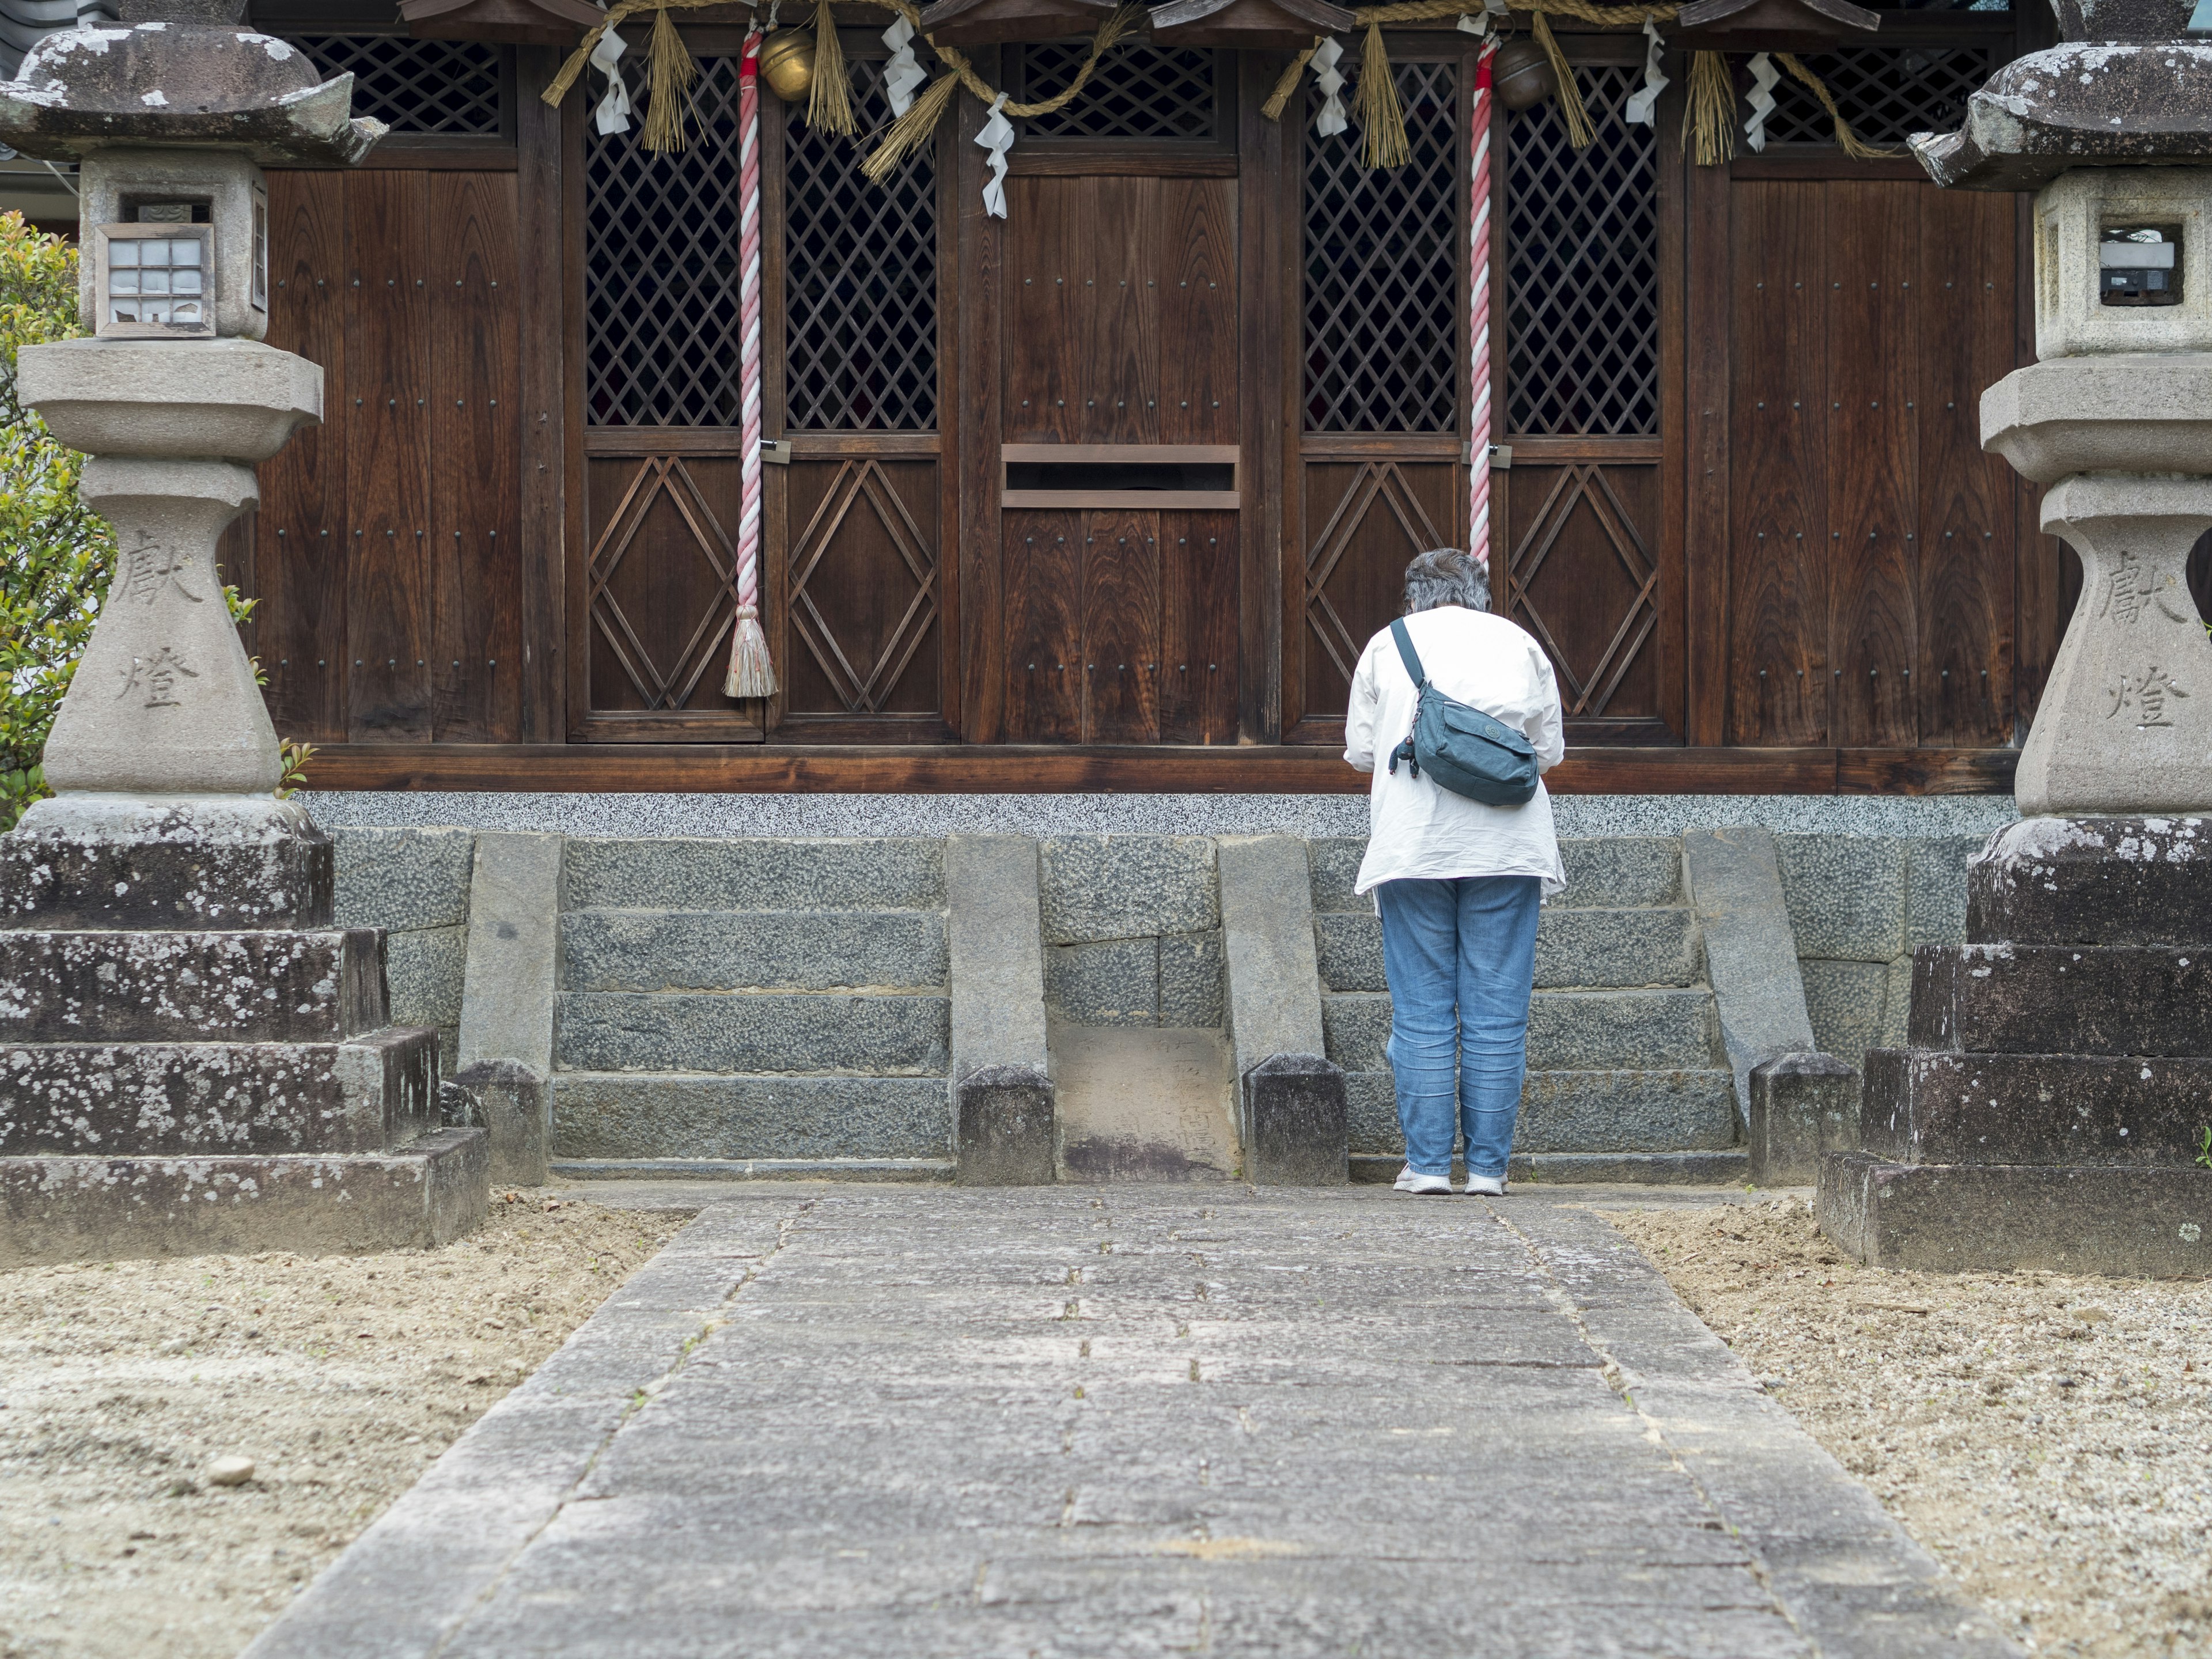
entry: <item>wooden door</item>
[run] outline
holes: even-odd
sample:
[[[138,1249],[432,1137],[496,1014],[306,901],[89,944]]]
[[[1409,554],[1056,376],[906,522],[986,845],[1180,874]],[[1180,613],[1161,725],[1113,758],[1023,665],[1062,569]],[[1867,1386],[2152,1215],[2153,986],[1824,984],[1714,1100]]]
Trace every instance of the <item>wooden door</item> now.
[[[1014,741],[1115,744],[1234,742],[1237,731],[1239,431],[1236,182],[1231,177],[1074,176],[1010,178],[1004,283],[999,482],[1005,615],[1005,732]]]

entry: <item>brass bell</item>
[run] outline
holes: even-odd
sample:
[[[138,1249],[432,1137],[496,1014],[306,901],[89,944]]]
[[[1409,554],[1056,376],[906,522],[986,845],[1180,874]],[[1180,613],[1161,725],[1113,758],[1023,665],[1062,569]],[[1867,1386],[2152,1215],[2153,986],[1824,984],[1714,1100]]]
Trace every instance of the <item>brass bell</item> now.
[[[1496,97],[1506,108],[1517,111],[1528,109],[1558,92],[1557,77],[1547,52],[1532,40],[1516,40],[1499,48],[1492,60],[1492,84]]]
[[[816,40],[812,29],[785,28],[769,36],[761,47],[758,58],[759,73],[769,88],[781,100],[792,104],[808,96],[814,77]]]

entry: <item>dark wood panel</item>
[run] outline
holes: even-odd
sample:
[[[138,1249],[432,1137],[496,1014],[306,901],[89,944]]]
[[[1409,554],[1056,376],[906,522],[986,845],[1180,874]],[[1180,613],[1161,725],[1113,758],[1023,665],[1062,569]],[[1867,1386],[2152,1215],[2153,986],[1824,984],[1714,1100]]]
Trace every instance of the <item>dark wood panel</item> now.
[[[1104,750],[1060,745],[825,748],[788,745],[640,744],[618,745],[340,745],[320,752],[310,769],[312,787],[356,790],[485,790],[634,792],[1066,793],[1089,791],[1364,793],[1370,781],[1329,749],[1292,745],[1211,748],[1157,745]],[[1910,791],[1915,776],[1946,788],[1979,775],[1992,793],[2008,790],[2014,751],[1839,752],[1832,749],[1573,749],[1546,780],[1553,793],[1832,793],[1847,757],[1853,780]]]
[[[434,735],[439,740],[515,741],[523,733],[522,573],[519,537],[520,433],[515,179],[510,174],[434,173],[426,179],[426,287],[429,356],[428,450],[432,496],[428,544]]]
[[[1661,571],[1657,557],[1659,471],[1652,465],[1516,466],[1508,513],[1503,521],[1507,556],[1498,567],[1508,574],[1500,611],[1535,635],[1553,659],[1571,737],[1585,720],[1657,720],[1662,708],[1656,643],[1660,615]]]
[[[1237,185],[1227,180],[1157,182],[1151,190],[1159,222],[1159,253],[1145,279],[1159,283],[1158,442],[1236,444],[1239,440],[1238,353],[1236,208]]]
[[[426,173],[388,171],[347,176],[343,191],[349,311],[346,319],[347,498],[349,512],[348,732],[354,742],[423,740],[434,735],[428,658],[434,646],[427,543],[431,526],[428,402],[429,389]]]
[[[1083,514],[1072,511],[1009,510],[1003,514],[1006,641],[1004,702],[1006,738],[1014,742],[1079,742],[1083,730],[1083,661],[1081,625]]]
[[[957,124],[949,146],[940,145],[940,176],[949,180],[941,200],[957,204],[943,218],[957,234],[957,259],[945,262],[957,298],[957,349],[945,354],[958,380],[958,395],[945,405],[953,412],[957,531],[950,541],[957,556],[953,593],[957,608],[960,674],[957,725],[964,738],[974,743],[999,742],[1013,728],[1005,701],[1014,668],[1009,655],[1012,624],[1002,585],[1006,550],[1014,538],[1002,532],[998,436],[1012,426],[1004,417],[1002,308],[1012,310],[1006,294],[1019,280],[1006,271],[1005,222],[975,210],[983,175],[983,153],[974,142],[985,115],[978,100],[955,98],[947,121]],[[995,73],[998,52],[989,48],[975,55],[980,74]]]
[[[1238,735],[1248,743],[1279,742],[1283,725],[1283,633],[1284,552],[1297,546],[1285,488],[1285,449],[1296,436],[1279,422],[1285,392],[1291,282],[1297,268],[1289,238],[1302,230],[1302,219],[1285,199],[1285,123],[1267,120],[1258,112],[1288,54],[1249,52],[1235,54],[1239,78],[1238,352],[1241,380],[1249,381],[1241,396],[1244,477],[1241,526]]]
[[[2011,737],[2014,660],[2014,475],[2008,464],[1980,449],[1978,417],[1981,392],[2013,367],[2014,208],[2008,197],[1983,193],[1921,191],[1916,194],[1921,224],[1914,306],[1917,336],[1912,396],[1917,409],[1917,561],[1920,647],[1916,667],[1918,741],[1947,747],[2004,744]]]
[[[1951,749],[1844,749],[1838,754],[1836,787],[1838,793],[1888,795],[2008,793],[2012,790],[2020,755],[2016,748]]]
[[[932,714],[939,711],[938,471],[936,462],[854,459],[797,463],[784,469],[790,526],[787,604],[791,620],[783,658],[783,706],[786,718],[810,715]]]
[[[565,630],[568,468],[563,463],[568,406],[563,392],[564,354],[554,345],[564,339],[562,250],[581,228],[564,229],[561,178],[562,114],[538,97],[556,70],[559,59],[550,47],[518,47],[515,53],[516,113],[520,171],[517,182],[518,335],[532,345],[520,358],[520,506],[517,533],[520,542],[521,726],[525,740],[548,740],[566,732],[564,683],[557,671]]]
[[[1084,514],[1085,543],[1081,550],[1081,648],[1084,658],[1084,741],[1091,743],[1150,743],[1160,737],[1158,698],[1161,555],[1158,542],[1160,516],[1151,512],[1101,509]]]
[[[1143,443],[1159,441],[1160,307],[1156,283],[1166,258],[1158,208],[1164,181],[1121,177],[1096,177],[1039,182],[1067,195],[1080,229],[1066,267],[1066,287],[1074,305],[1073,330],[1057,343],[1073,356],[1066,430],[1077,442]],[[1017,222],[1009,229],[1010,239],[1018,246],[1024,232]]]
[[[1826,266],[1822,185],[1757,183],[1736,187],[1730,204],[1729,432],[1727,732],[1732,744],[1784,745],[1817,742],[1826,735],[1830,671],[1826,647],[1829,556],[1825,466]]]
[[[346,436],[352,407],[346,389],[343,174],[276,170],[269,173],[270,296],[269,344],[304,356],[324,368],[325,421],[297,431],[280,455],[259,469],[260,507],[255,516],[255,645],[269,681],[265,696],[280,735],[319,743],[343,740],[346,734],[348,543]]]
[[[1735,349],[1731,336],[1738,286],[1731,268],[1737,241],[1731,225],[1736,192],[1717,168],[1698,167],[1679,142],[1661,148],[1662,167],[1677,172],[1685,207],[1682,384],[1686,430],[1682,437],[1682,568],[1684,572],[1686,736],[1692,744],[1718,744],[1733,736],[1730,708],[1731,665],[1738,640],[1732,625],[1730,506],[1733,499],[1730,444],[1732,379]],[[1669,121],[1680,124],[1679,106],[1671,96],[1661,104]]]
[[[1917,659],[1916,489],[1911,379],[1916,345],[1909,307],[1918,242],[1917,186],[1899,183],[1826,185],[1829,266],[1827,324],[1829,392],[1826,472],[1832,563],[1828,614],[1832,696],[1828,735],[1841,744],[1911,747],[1917,739],[1911,672]]]
[[[1231,744],[1237,738],[1240,696],[1238,514],[1159,513],[1162,584],[1158,692],[1160,736],[1167,743]]]
[[[1310,463],[1303,467],[1304,515],[1311,536],[1304,574],[1305,597],[1299,636],[1303,720],[1342,716],[1347,704],[1351,676],[1366,644],[1400,610],[1406,566],[1416,554],[1445,544],[1464,511],[1462,467],[1453,463],[1373,461]]]
[[[1086,310],[1082,282],[1093,250],[1094,228],[1086,222],[1086,202],[1074,180],[1010,179],[1006,185],[1010,223],[1019,222],[1019,234],[1006,234],[1004,331],[1000,350],[1004,372],[1002,438],[1005,442],[1080,442],[1088,429],[1083,410],[1088,377],[1076,351]]]

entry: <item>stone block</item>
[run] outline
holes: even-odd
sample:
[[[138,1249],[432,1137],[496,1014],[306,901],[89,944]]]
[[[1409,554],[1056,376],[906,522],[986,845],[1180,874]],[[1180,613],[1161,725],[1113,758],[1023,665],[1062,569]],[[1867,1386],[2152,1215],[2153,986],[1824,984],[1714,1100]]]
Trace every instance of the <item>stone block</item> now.
[[[1683,838],[1684,887],[1702,932],[1707,974],[1741,1109],[1748,1098],[1748,1073],[1753,1066],[1785,1053],[1810,1051],[1814,1046],[1798,961],[1799,947],[1783,887],[1775,837],[1763,829],[1734,828],[1688,832]]]
[[[1876,1049],[1866,1057],[1866,1086],[1860,1121],[1863,1150],[1886,1160],[1901,1164],[2191,1164],[2212,1117],[2212,1059],[2024,1054],[1966,1054],[1906,1049]]]
[[[2201,947],[1978,945],[1924,948],[1915,955],[1909,1039],[1914,1048],[2027,1054],[2212,1055],[2212,954]]]
[[[1159,1024],[1169,1028],[1223,1027],[1228,1021],[1227,972],[1223,933],[1162,936],[1158,944]]]
[[[486,832],[476,839],[471,869],[465,946],[465,992],[459,1016],[459,1063],[465,1067],[486,1060],[513,1060],[544,1076],[553,1069],[554,1004],[559,983],[560,898],[565,843],[561,836],[544,834]]]
[[[1804,957],[1886,962],[1905,952],[1907,843],[1893,838],[1840,835],[1781,835],[1774,837],[1776,857],[1797,953]]]
[[[1386,1152],[1402,1156],[1404,1142],[1396,1105],[1393,1073],[1387,1070],[1346,1072],[1347,1144],[1358,1153]]]
[[[386,974],[391,1019],[399,1024],[453,1030],[461,1024],[465,986],[466,929],[458,926],[385,935]]]
[[[1559,843],[1563,871],[1568,884],[1567,891],[1553,902],[1557,908],[1611,908],[1674,906],[1683,902],[1681,842],[1674,836],[1609,836],[1562,839]]]
[[[561,986],[570,991],[913,989],[945,986],[948,958],[945,918],[939,913],[914,911],[711,912],[702,911],[595,910],[570,913],[560,918]]]
[[[1923,836],[1906,842],[1906,937],[1908,951],[1923,945],[1950,945],[1966,942],[1969,865],[1988,840],[1983,836]]]
[[[1541,988],[1599,988],[1689,986],[1697,981],[1703,963],[1694,920],[1686,908],[1566,908],[1547,907],[1541,915],[1535,951],[1535,984]]]
[[[1217,853],[1229,1006],[1227,1023],[1235,1073],[1241,1079],[1273,1055],[1319,1054],[1325,1042],[1321,1020],[1320,992],[1308,853],[1303,842],[1288,836],[1224,838]]]
[[[238,811],[210,803],[145,803],[134,808],[106,802],[90,808],[81,797],[42,800],[15,831],[0,838],[0,928],[194,930],[327,927],[332,921],[333,858],[331,842],[291,803],[252,802]]]
[[[1366,837],[1316,837],[1308,842],[1310,902],[1316,914],[1358,911],[1374,915],[1372,898],[1358,896],[1353,890],[1358,869],[1366,852]]]
[[[386,1024],[382,939],[372,930],[237,933],[0,932],[0,981],[10,994],[0,1002],[0,1042],[336,1041]]]
[[[1055,1017],[1073,1024],[1091,1026],[1153,1025],[1159,1024],[1159,944],[1158,939],[1140,938],[1044,947],[1046,1002]]]
[[[313,1255],[434,1246],[449,1242],[481,1222],[487,1200],[487,1139],[479,1130],[444,1128],[386,1152],[346,1156],[238,1155],[193,1158],[0,1158],[0,1268],[79,1261],[282,1251]]]
[[[1382,952],[1380,917],[1370,911],[1317,912],[1314,917],[1316,962],[1323,988],[1334,992],[1380,992],[1388,990]]]
[[[1765,1186],[1810,1186],[1817,1182],[1822,1158],[1829,1152],[1856,1148],[1860,1076],[1856,1068],[1831,1054],[1813,1053],[1783,1056],[1755,1067],[1752,1078],[1747,1142],[1752,1180]]]
[[[1019,1066],[992,1066],[973,1072],[956,1085],[955,1147],[958,1182],[973,1186],[1048,1186],[1054,1182],[1057,1139],[1054,1083],[1042,1071]]]
[[[551,1080],[555,1153],[562,1159],[807,1160],[944,1158],[951,1139],[946,1082],[938,1077],[700,1075],[563,1072]]]
[[[348,1043],[60,1043],[0,1048],[0,1156],[192,1156],[254,1152],[344,1153],[385,1150],[436,1127],[437,1042],[432,1031],[389,1027]]]
[[[1348,1177],[1347,1109],[1344,1073],[1318,1054],[1279,1054],[1265,1058],[1244,1074],[1242,1133],[1244,1179],[1257,1186],[1316,1186],[1343,1184]]]
[[[2197,945],[2212,947],[2212,818],[2106,817],[2028,818],[1995,834],[1969,868],[1966,939],[1971,942],[2048,945]]]
[[[1220,926],[1215,883],[1215,846],[1209,837],[1104,835],[1045,840],[1040,846],[1042,919],[1046,942],[1061,945],[1211,931]]]
[[[1899,1164],[1865,1152],[1831,1153],[1821,1169],[1817,1202],[1820,1228],[1845,1254],[1870,1267],[1924,1272],[2039,1271],[2076,1275],[2200,1278],[2212,1273],[2212,1170],[2100,1165]]]
[[[1851,961],[1808,960],[1799,963],[1813,1040],[1820,1051],[1838,1055],[1850,1063],[1885,1039],[1891,972],[1890,964]]]
[[[947,1076],[949,1008],[945,997],[841,994],[563,993],[557,1000],[556,1054],[562,1070],[822,1074],[845,1072],[870,1074]]]
[[[1633,990],[1596,992],[1535,992],[1532,1000],[1528,1040],[1528,1065],[1539,1070],[1701,1070],[1716,1065],[1721,1052],[1712,998],[1699,990]],[[1333,994],[1322,999],[1326,1055],[1350,1073],[1386,1070],[1391,1009],[1388,994]]]
[[[1509,1161],[1508,1179],[1537,1184],[1626,1184],[1710,1186],[1741,1185],[1748,1177],[1747,1157],[1741,1149],[1642,1152],[1515,1153]]]
[[[1730,1073],[1720,1068],[1693,1069],[1530,1071],[1524,1080],[1514,1145],[1520,1151],[1534,1152],[1645,1152],[1725,1149],[1736,1145],[1738,1121]]]
[[[550,1106],[547,1079],[527,1066],[511,1060],[480,1060],[461,1069],[453,1080],[456,1088],[470,1106],[472,1127],[483,1129],[487,1134],[489,1180],[504,1184],[540,1186],[548,1181]]]
[[[476,836],[465,829],[339,828],[330,832],[335,851],[337,925],[381,927],[391,932],[465,926]]]
[[[943,910],[946,905],[945,842],[932,838],[878,837],[853,840],[776,838],[649,839],[580,836],[568,839],[562,908],[755,910]]]
[[[1049,1063],[1036,842],[1027,836],[960,836],[946,839],[943,854],[947,903],[948,975],[953,1081],[981,1069],[1006,1066],[1046,1072]]]

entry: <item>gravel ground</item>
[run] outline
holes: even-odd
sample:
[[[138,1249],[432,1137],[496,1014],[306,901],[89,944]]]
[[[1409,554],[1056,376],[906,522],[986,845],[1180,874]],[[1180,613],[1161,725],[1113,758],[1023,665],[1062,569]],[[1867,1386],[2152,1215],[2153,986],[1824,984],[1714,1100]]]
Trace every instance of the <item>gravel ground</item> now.
[[[1842,1259],[1817,1231],[1809,1206],[1796,1196],[1719,1210],[1611,1211],[1607,1217],[1644,1250],[1687,1304],[1849,1470],[1860,1476],[1899,1520],[2033,1652],[2068,1656],[2212,1655],[2212,1283],[2070,1278],[2041,1273],[1942,1275],[1865,1270]]]
[[[483,1228],[447,1248],[350,1257],[214,1257],[25,1269],[0,1274],[0,1654],[6,1659],[113,1659],[118,1656],[228,1659],[483,1413],[545,1358],[686,1219],[520,1194],[497,1199]],[[213,1464],[227,1456],[252,1459],[254,1473],[240,1486],[216,1485]]]

